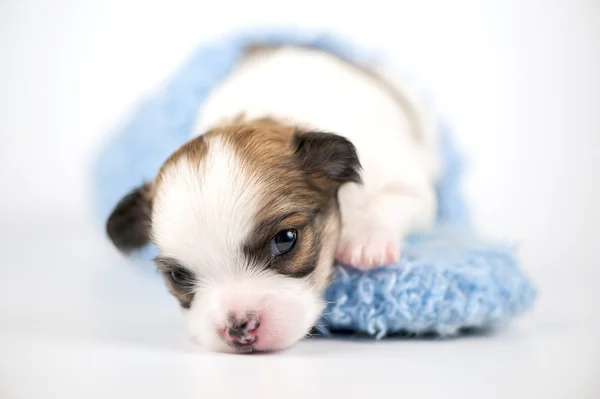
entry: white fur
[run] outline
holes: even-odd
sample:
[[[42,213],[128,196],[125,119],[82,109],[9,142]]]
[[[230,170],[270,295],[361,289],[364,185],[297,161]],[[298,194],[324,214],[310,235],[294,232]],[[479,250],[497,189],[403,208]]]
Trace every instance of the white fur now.
[[[340,188],[339,197],[343,223],[341,238],[337,253],[338,258],[357,267],[366,268],[397,260],[400,254],[400,243],[407,234],[431,227],[436,215],[436,201],[434,187],[437,171],[438,157],[433,124],[417,96],[400,82],[389,79],[390,84],[401,101],[388,92],[381,83],[354,67],[328,54],[315,50],[291,47],[274,50],[261,50],[247,57],[242,63],[205,101],[199,113],[199,122],[194,134],[200,134],[222,121],[242,113],[251,118],[269,116],[286,119],[297,124],[343,135],[355,144],[363,169],[363,185],[349,184]],[[387,80],[391,76],[382,71],[381,76]]]
[[[191,308],[185,311],[190,333],[209,349],[223,351],[233,350],[219,335],[219,331],[226,327],[228,313],[243,315],[250,311],[260,315],[261,325],[255,349],[279,349],[290,345],[303,337],[314,323],[323,308],[323,303],[318,292],[306,280],[287,278],[265,269],[265,265],[250,264],[242,252],[243,243],[252,229],[259,206],[263,198],[257,182],[247,174],[232,150],[218,136],[207,141],[208,151],[200,166],[184,157],[167,169],[155,197],[153,207],[153,239],[161,251],[161,255],[175,259],[194,273],[198,280]]]

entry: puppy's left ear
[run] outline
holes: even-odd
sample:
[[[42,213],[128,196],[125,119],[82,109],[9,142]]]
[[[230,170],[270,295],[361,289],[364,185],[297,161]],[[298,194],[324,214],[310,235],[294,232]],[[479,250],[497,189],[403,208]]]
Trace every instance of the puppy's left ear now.
[[[135,250],[140,249],[150,242],[152,200],[152,192],[150,184],[145,184],[136,188],[123,197],[117,204],[113,210],[106,223],[106,232],[113,243],[121,252],[128,253]]]
[[[342,184],[352,182],[357,183],[361,183],[361,165],[354,145],[347,139],[336,134],[321,132],[296,132],[292,137],[296,160],[299,162],[301,168],[307,172],[323,188],[328,187],[337,190]]]

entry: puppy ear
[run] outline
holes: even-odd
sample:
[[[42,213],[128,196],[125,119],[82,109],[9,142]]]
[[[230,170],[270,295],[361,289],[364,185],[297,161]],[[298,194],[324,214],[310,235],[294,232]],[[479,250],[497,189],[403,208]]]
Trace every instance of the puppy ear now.
[[[108,219],[106,225],[106,230],[107,234],[113,243],[121,252],[128,253],[134,250],[142,248],[148,243],[150,238],[151,218],[152,201],[151,188],[150,184],[145,184],[133,190],[121,199],[115,207]]]
[[[336,190],[342,184],[350,182],[361,183],[361,165],[354,145],[347,139],[341,136],[335,134],[322,132],[297,132],[292,137],[296,160],[300,163],[301,168],[318,181],[326,180],[330,188],[333,182],[333,186]]]

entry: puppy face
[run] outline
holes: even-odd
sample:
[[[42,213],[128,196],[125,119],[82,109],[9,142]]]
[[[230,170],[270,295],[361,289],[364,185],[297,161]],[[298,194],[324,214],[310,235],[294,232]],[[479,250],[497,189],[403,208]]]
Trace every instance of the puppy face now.
[[[165,163],[153,183],[141,187],[124,197],[108,220],[107,231],[114,243],[123,251],[135,250],[151,239],[160,251],[156,261],[172,294],[177,298],[186,317],[191,335],[207,348],[218,351],[245,352],[282,349],[303,338],[317,320],[324,306],[321,296],[330,275],[339,234],[340,220],[336,197],[339,186],[348,182],[359,182],[359,163],[353,145],[342,137],[327,133],[303,132],[271,120],[261,120],[223,126],[191,141],[174,153]]]

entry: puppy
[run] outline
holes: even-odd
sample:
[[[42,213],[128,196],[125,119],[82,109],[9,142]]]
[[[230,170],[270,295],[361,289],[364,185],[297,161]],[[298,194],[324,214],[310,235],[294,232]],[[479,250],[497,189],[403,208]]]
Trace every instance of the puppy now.
[[[152,242],[160,251],[156,261],[169,289],[182,306],[191,335],[209,350],[241,353],[284,349],[304,337],[315,323],[324,308],[322,296],[332,272],[334,260],[365,270],[399,261],[402,240],[407,234],[430,228],[436,217],[435,187],[438,157],[434,135],[422,108],[375,73],[360,68],[319,50],[297,47],[276,47],[253,49],[207,99],[198,113],[198,123],[192,138],[166,160],[155,179],[130,192],[116,206],[107,223],[108,236],[121,251],[128,252]]]

